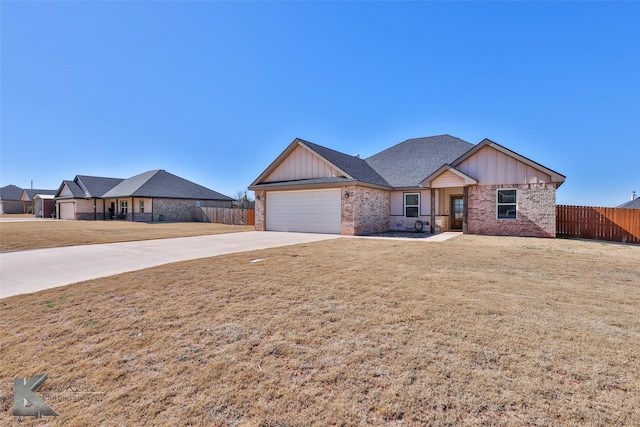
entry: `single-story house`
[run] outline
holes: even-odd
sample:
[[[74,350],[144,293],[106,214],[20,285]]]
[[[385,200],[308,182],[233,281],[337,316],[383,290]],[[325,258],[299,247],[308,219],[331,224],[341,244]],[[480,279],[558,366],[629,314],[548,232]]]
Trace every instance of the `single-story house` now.
[[[556,190],[566,177],[488,139],[474,145],[448,134],[407,140],[366,159],[346,154],[300,139],[295,139],[248,188],[255,191],[256,230],[300,231],[354,235],[400,230],[422,229],[434,232],[456,230],[472,234],[486,234],[555,237],[556,223]]]
[[[0,214],[21,214],[25,213],[24,206],[21,197],[24,190],[21,188],[14,185],[8,185],[0,188]]]
[[[230,207],[234,199],[162,170],[153,170],[125,179],[78,175],[73,180],[63,181],[55,196],[58,218],[76,220],[101,220],[116,219],[147,222],[156,220],[177,221],[193,221],[196,207]]]
[[[28,189],[24,189],[22,193],[21,200],[24,205],[24,213],[33,213],[36,218],[52,218],[52,215],[55,211],[55,204],[54,197],[57,190]]]

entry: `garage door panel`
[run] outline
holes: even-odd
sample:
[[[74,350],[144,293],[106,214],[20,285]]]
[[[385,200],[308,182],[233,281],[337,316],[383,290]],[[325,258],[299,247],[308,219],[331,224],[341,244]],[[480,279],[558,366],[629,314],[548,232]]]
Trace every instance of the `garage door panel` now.
[[[266,214],[267,230],[276,231],[291,231],[339,234],[341,230],[341,192],[339,188],[329,190],[314,190],[271,192],[267,193]]]
[[[74,203],[72,202],[68,202],[64,203],[60,203],[59,205],[60,209],[59,218],[65,220],[73,220],[74,218]]]

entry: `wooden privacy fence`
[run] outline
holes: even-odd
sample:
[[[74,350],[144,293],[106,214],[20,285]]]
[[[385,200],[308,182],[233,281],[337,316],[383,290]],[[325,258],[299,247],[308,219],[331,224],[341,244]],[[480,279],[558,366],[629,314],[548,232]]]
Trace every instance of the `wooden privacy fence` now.
[[[199,222],[204,222],[217,223],[231,225],[255,225],[255,210],[251,209],[218,208],[213,207],[196,207],[195,220]]]
[[[631,243],[640,243],[640,209],[615,208],[557,205],[556,230],[557,237],[579,238]]]

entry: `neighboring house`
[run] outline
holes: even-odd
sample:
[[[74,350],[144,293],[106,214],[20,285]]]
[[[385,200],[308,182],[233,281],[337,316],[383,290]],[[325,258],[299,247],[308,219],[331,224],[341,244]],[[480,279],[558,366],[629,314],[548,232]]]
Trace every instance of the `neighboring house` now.
[[[25,213],[23,204],[21,200],[23,189],[14,185],[7,185],[7,186],[0,188],[0,214],[21,214]]]
[[[29,189],[24,189],[21,196],[21,200],[24,206],[23,208],[25,213],[29,213],[33,214],[38,218],[52,218],[52,215],[55,211],[55,204],[54,197],[57,190]]]
[[[625,203],[618,206],[618,208],[627,208],[640,209],[640,197],[637,197],[635,191],[634,191],[632,195],[632,199],[629,201]]]
[[[169,221],[193,221],[196,207],[230,207],[233,199],[192,182],[162,170],[152,170],[127,179],[96,177],[79,175],[70,181],[63,181],[55,196],[59,219],[99,220],[118,219],[134,221],[153,221],[159,219]]]
[[[303,231],[355,235],[389,231],[421,229],[435,231],[459,230],[465,233],[554,237],[556,226],[556,188],[564,182],[564,176],[487,139],[475,145],[449,135],[407,140],[364,160],[299,139],[294,140],[248,188],[256,193],[256,230]]]

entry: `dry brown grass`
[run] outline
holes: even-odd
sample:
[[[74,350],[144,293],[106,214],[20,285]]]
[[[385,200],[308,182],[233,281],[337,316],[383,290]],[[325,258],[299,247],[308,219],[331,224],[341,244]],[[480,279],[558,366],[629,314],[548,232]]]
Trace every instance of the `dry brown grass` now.
[[[343,239],[185,262],[0,300],[1,363],[0,368],[0,422],[15,424],[11,416],[13,379],[47,372],[49,378],[40,393],[61,416],[42,420],[25,419],[23,425],[123,425],[206,425],[275,426],[298,425],[432,425],[571,426],[640,425],[640,247],[579,241],[462,236],[440,244],[411,241]]]
[[[148,223],[124,221],[49,221],[0,222],[0,252],[18,251],[42,248],[145,240],[217,234],[254,230],[253,226],[239,226],[205,223],[184,223],[158,222]]]

